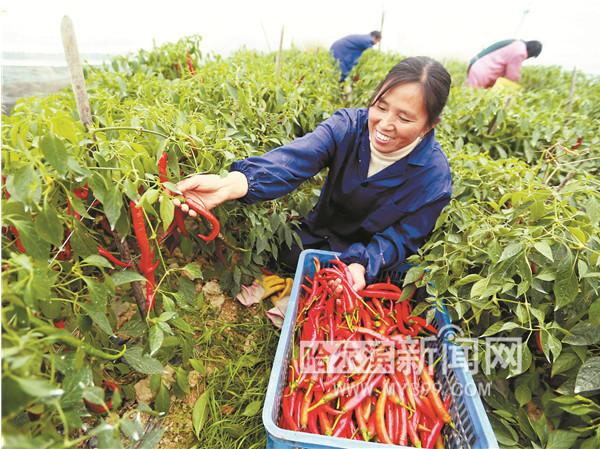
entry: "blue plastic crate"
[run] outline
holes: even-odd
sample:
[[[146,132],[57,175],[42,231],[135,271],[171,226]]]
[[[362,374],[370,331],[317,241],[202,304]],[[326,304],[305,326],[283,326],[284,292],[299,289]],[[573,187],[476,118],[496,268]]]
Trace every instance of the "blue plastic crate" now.
[[[401,448],[409,449],[408,446],[392,445],[319,435],[283,429],[277,425],[280,411],[282,393],[287,383],[287,375],[291,352],[300,291],[305,275],[312,277],[314,273],[314,257],[318,258],[323,265],[340,253],[316,250],[305,250],[301,254],[295,276],[290,299],[273,364],[262,415],[267,435],[267,448],[277,449],[290,448],[316,449]],[[439,363],[435,377],[442,383],[442,396],[453,395],[450,411],[456,430],[445,428],[447,438],[445,448],[450,449],[498,449],[498,444],[471,374],[466,368],[450,368],[444,374]],[[464,360],[464,352],[460,347],[447,341],[448,333],[441,338],[432,339],[432,344],[439,351],[445,350],[447,359],[456,363]],[[450,325],[450,320],[445,308],[436,311],[434,323],[438,329]],[[402,276],[397,273],[385,273],[382,277],[382,281],[389,275],[392,282],[399,284]],[[474,394],[464,395],[455,395],[456,391],[466,391]]]

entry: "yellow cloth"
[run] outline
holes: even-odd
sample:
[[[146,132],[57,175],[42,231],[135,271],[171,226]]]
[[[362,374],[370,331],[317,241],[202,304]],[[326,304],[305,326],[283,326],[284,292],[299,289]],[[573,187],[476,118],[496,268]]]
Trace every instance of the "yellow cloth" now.
[[[492,90],[514,91],[518,91],[523,88],[522,87],[521,85],[515,82],[503,77],[499,77],[496,81],[493,87],[492,86]]]

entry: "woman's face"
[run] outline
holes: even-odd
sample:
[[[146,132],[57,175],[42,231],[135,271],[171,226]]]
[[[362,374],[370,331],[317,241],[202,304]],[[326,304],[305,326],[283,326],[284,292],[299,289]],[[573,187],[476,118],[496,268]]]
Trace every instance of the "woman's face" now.
[[[418,138],[424,136],[432,127],[427,124],[427,114],[421,85],[417,83],[408,83],[395,86],[387,91],[374,105],[369,108],[368,117],[368,125],[370,141],[377,150],[383,153],[393,152],[410,144]]]

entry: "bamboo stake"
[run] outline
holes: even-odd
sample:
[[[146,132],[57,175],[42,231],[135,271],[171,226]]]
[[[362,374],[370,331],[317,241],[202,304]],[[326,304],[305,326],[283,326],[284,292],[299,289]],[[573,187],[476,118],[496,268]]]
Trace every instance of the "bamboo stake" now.
[[[68,16],[64,16],[61,22],[61,31],[65,56],[69,69],[73,91],[75,96],[78,111],[82,122],[89,132],[92,123],[92,119],[89,99],[85,85],[85,81],[74,29],[72,21]],[[146,306],[146,299],[140,281],[132,282],[133,294],[136,303],[142,318],[146,318],[148,312]],[[113,230],[112,233],[122,260],[131,260],[131,254],[126,240],[120,237],[118,233]],[[71,231],[66,240],[60,248],[59,253],[64,248],[71,237],[74,231]]]
[[[284,26],[282,26],[281,32],[280,36],[279,47],[276,59],[276,75],[278,76],[280,72],[281,66],[282,55],[282,51],[284,35]]]
[[[379,30],[382,36],[383,36],[383,31],[384,21],[385,11],[382,11],[380,26],[380,30]],[[378,44],[378,50],[381,51],[381,39]]]
[[[61,23],[61,33],[65,55],[69,69],[72,86],[76,101],[76,103],[80,118],[87,131],[90,127],[92,122],[88,95],[85,85],[85,81],[83,73],[83,69],[80,58],[74,29],[72,21],[68,16],[63,16]]]

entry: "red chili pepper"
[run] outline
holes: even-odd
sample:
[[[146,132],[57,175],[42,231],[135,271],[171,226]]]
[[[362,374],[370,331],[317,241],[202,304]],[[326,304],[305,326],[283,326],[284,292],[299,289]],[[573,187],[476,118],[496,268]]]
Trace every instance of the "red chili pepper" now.
[[[73,193],[79,198],[83,200],[87,199],[89,194],[89,189],[88,184],[86,184],[82,187],[78,187],[73,190]]]
[[[100,404],[91,402],[85,399],[84,400],[87,409],[92,412],[98,414],[105,414],[109,412],[112,408],[112,399],[106,400],[104,404]],[[105,390],[110,390],[108,391],[114,392],[119,390],[119,386],[115,382],[108,380],[104,380],[103,383],[105,387]]]
[[[26,251],[20,239],[20,235],[18,231],[15,226],[10,226],[9,229],[11,231],[15,238],[14,242],[17,249],[20,253],[26,253]]]
[[[364,290],[369,291],[376,290],[374,291],[388,290],[386,291],[396,292],[400,294],[402,293],[402,290],[397,286],[391,283],[385,282],[387,283],[374,283],[367,286]]]
[[[378,386],[382,379],[385,373],[381,373],[374,377],[370,380],[366,382],[366,385],[361,388],[356,394],[347,401],[342,410],[347,411],[352,410],[362,403],[362,401],[371,396],[373,390]]]
[[[181,73],[180,64],[177,62],[174,63],[175,67],[178,77],[181,78]]]
[[[408,318],[409,324],[412,319],[413,322],[418,324],[418,326],[427,330],[432,333],[437,335],[438,332],[437,329],[430,324],[428,324],[424,317],[412,316]]]
[[[399,437],[398,444],[403,446],[407,445],[408,427],[408,410],[404,407],[400,407],[400,432]],[[399,397],[402,402],[405,402],[404,390],[400,388],[399,393]]]
[[[107,259],[114,264],[121,267],[128,268],[132,267],[134,262],[130,261],[124,262],[118,259],[105,248],[100,245],[97,246],[98,252],[99,254]]]
[[[215,239],[220,234],[220,224],[216,217],[202,205],[193,200],[189,199],[186,204],[200,216],[205,218],[210,224],[212,228],[210,233],[208,235],[198,234],[198,237],[207,242]],[[161,182],[167,182],[168,180],[167,169],[168,153],[164,151],[158,163],[159,169],[159,178]],[[183,215],[178,219],[178,228],[184,228],[183,221]],[[169,191],[170,195],[174,192]],[[177,214],[175,216],[176,219]]]
[[[177,228],[182,235],[187,235],[187,231],[185,227],[184,220],[185,216],[182,210],[178,208],[177,208],[174,213],[174,221],[177,227]]]
[[[58,320],[54,320],[53,324],[54,324],[55,327],[61,329],[65,329],[65,323],[64,319],[60,319]]]
[[[435,422],[438,418],[435,412],[432,407],[431,403],[428,397],[426,396],[415,395],[415,400],[417,404],[417,408],[432,422]]]
[[[141,272],[147,280],[146,285],[146,302],[148,313],[152,310],[154,304],[156,284],[154,270],[156,269],[158,262],[153,263],[154,253],[151,249],[146,231],[143,210],[132,201],[130,201],[130,206],[134,231],[138,244],[141,255],[139,267]]]
[[[322,431],[325,435],[331,436],[333,433],[332,423],[331,422],[325,411],[319,410],[318,415],[320,427]]]
[[[428,436],[425,442],[425,449],[433,449],[436,441],[439,435],[444,424],[441,419],[438,419],[434,424],[429,435]]]
[[[373,438],[376,434],[376,414],[372,413],[367,421],[367,427],[370,438]]]
[[[368,430],[367,421],[364,416],[363,412],[360,407],[359,407],[354,410],[354,415],[356,419],[357,423],[363,439],[365,441],[369,441],[370,439]],[[370,401],[369,399],[369,403],[370,405]]]
[[[417,428],[420,416],[420,411],[416,409],[412,416],[412,418],[408,420],[408,435],[411,442],[413,446],[417,447],[421,447],[421,440],[418,435]]]
[[[311,382],[308,387],[303,399],[300,416],[300,426],[303,430],[307,427],[308,423],[309,413],[309,409],[313,394],[312,390],[314,386],[314,383],[311,378]]]
[[[429,391],[428,396],[434,409],[436,413],[439,417],[444,423],[451,423],[451,417],[445,407],[440,397],[437,389],[430,375],[427,367],[425,366],[421,370],[421,378],[427,391]]]
[[[195,71],[190,53],[188,52],[187,51],[186,59],[187,65],[191,75],[195,75]]]
[[[583,136],[582,138],[581,136],[577,138],[576,142],[571,148],[572,150],[576,150],[577,149],[582,145],[583,141]]]
[[[386,403],[385,413],[386,419],[386,429],[391,442],[395,444],[397,440],[395,439],[397,429],[396,428],[396,423],[394,417],[393,405],[388,399]]]
[[[375,413],[376,417],[376,426],[377,434],[379,442],[389,444],[393,444],[390,438],[386,427],[385,418],[385,414],[387,398],[387,390],[388,380],[386,377],[382,386],[381,392],[377,401]]]
[[[352,421],[352,414],[353,413],[349,412],[341,416],[334,429],[333,436],[336,437],[347,437],[349,428]]]
[[[385,290],[372,290],[364,289],[357,292],[357,294],[363,297],[374,298],[378,298],[391,300],[395,301],[399,300],[401,294],[393,291]]]

